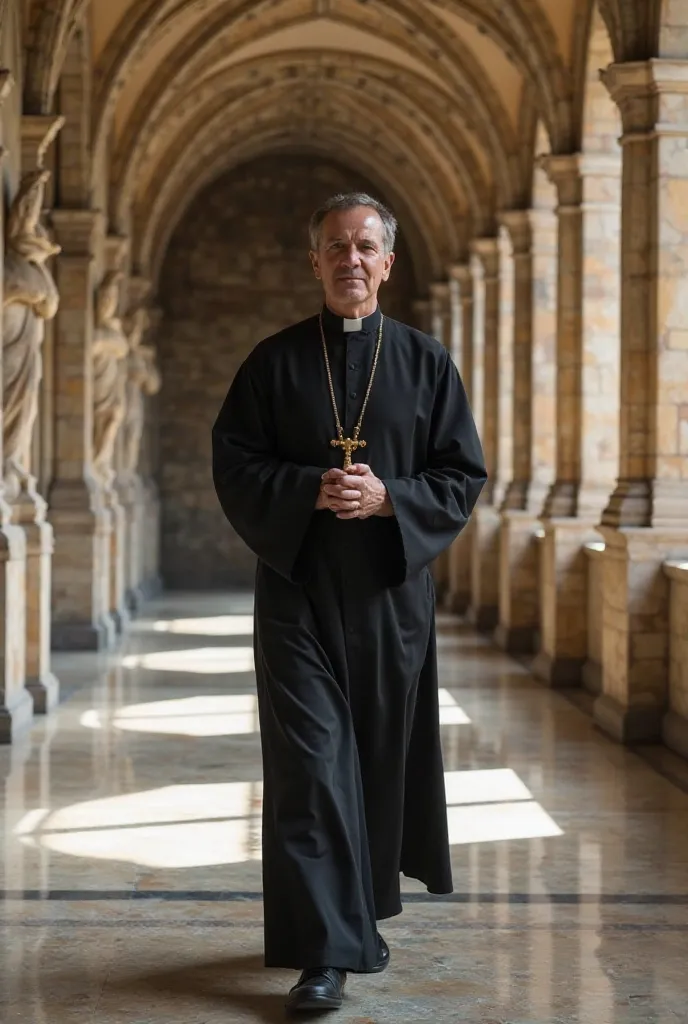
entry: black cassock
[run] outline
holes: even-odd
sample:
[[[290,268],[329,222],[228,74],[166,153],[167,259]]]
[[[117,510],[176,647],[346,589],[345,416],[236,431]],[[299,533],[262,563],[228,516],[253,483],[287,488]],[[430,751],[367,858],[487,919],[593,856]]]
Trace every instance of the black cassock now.
[[[314,511],[323,472],[343,465],[342,451],[329,446],[336,434],[318,324],[315,316],[259,344],[239,369],[213,429],[213,473],[218,496],[229,522],[257,556],[254,640],[264,772],[263,867],[266,966],[300,969],[327,965],[364,973],[374,967],[378,956],[376,921],[401,913],[400,872],[422,881],[433,894],[450,893],[452,889],[439,719],[433,583],[428,567],[464,527],[486,479],[481,448],[460,376],[447,352],[435,339],[386,318],[381,353],[361,434],[368,446],[354,455],[385,482],[396,517],[339,521],[331,511]],[[323,314],[338,406],[346,436],[351,436],[366,391],[380,320],[380,310],[364,320],[360,331],[344,333],[342,320],[325,309]]]

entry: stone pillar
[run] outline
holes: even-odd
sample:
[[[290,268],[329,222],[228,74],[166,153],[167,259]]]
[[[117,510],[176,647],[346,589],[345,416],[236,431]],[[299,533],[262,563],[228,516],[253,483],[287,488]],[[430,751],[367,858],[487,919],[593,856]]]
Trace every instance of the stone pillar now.
[[[412,307],[415,325],[418,329],[424,333],[428,334],[432,334],[432,327],[431,304],[429,300],[425,299],[418,299],[413,302]]]
[[[492,630],[497,625],[499,600],[499,536],[500,518],[499,507],[504,493],[499,468],[499,372],[500,314],[499,239],[486,237],[474,240],[472,244],[473,255],[471,263],[474,293],[473,378],[472,388],[473,408],[482,442],[488,473],[488,480],[473,514],[470,531],[471,559],[471,600],[468,619],[480,630]]]
[[[94,388],[95,408],[94,464],[96,480],[102,492],[101,500],[110,517],[109,540],[109,578],[103,578],[104,589],[103,602],[107,607],[117,632],[122,631],[129,617],[125,593],[126,518],[124,508],[119,499],[115,466],[118,436],[126,415],[126,381],[129,345],[120,316],[120,291],[121,267],[126,256],[127,238],[109,235],[105,241],[105,277],[97,294],[94,341],[95,361],[95,384]],[[104,437],[104,452],[97,451],[99,435]],[[99,415],[106,423],[99,433]]]
[[[665,560],[688,558],[688,305],[685,301],[688,252],[688,61],[653,60],[611,66],[602,76],[621,112],[623,128],[621,299],[621,377],[620,470],[618,484],[603,514],[601,531],[605,539],[602,660],[603,690],[594,707],[598,725],[623,742],[659,740],[667,698],[669,626],[669,581],[661,566]]]
[[[55,472],[50,494],[50,518],[55,534],[55,554],[53,562],[53,648],[98,650],[112,642],[115,627],[110,617],[104,581],[109,580],[110,518],[92,474],[93,426],[93,260],[103,237],[103,216],[96,211],[85,209],[56,209],[51,218],[63,251],[57,259],[57,278],[61,299],[55,333]]]
[[[32,695],[35,713],[47,713],[58,703],[59,683],[51,669],[51,582],[53,547],[53,529],[46,520],[47,504],[38,492],[36,480],[37,468],[32,462],[34,433],[43,369],[43,344],[45,325],[57,312],[59,297],[47,260],[59,252],[59,247],[47,241],[44,231],[37,235],[25,220],[24,226],[15,223],[15,233],[21,231],[21,245],[10,244],[7,259],[11,261],[5,297],[5,372],[6,433],[5,456],[12,466],[13,486],[10,500],[13,522],[23,530],[26,544],[26,687]],[[9,216],[24,219],[20,207],[26,204],[28,195],[34,191],[36,204],[44,206],[44,192],[49,176],[43,169],[46,152],[65,122],[62,117],[36,115],[22,118],[22,188]]]
[[[451,349],[452,333],[452,324],[449,282],[437,282],[430,285],[431,299],[431,333],[446,349]],[[450,586],[450,553],[447,549],[436,560],[433,567],[433,573],[438,603],[444,607],[448,599]]]
[[[558,190],[557,386],[556,479],[547,498],[543,514],[544,532],[541,573],[543,587],[540,650],[534,666],[535,672],[552,685],[579,685],[587,653],[587,561],[584,544],[594,541],[601,511],[613,484],[616,444],[614,437],[617,348],[613,330],[615,274],[610,267],[608,276],[599,252],[615,251],[614,217],[618,215],[614,157],[572,154],[544,157],[542,163]]]
[[[512,405],[513,473],[503,502],[500,544],[499,624],[496,631],[496,640],[501,647],[512,652],[530,652],[533,648],[538,621],[538,554],[535,540],[536,516],[540,509],[533,510],[532,467],[533,435],[532,403],[533,395],[533,256],[531,246],[531,211],[512,211],[502,215],[502,223],[509,232],[512,245],[514,277],[513,284],[513,401]]]
[[[452,325],[452,353],[460,373],[470,402],[471,401],[473,330],[473,282],[470,264],[451,266],[450,271],[450,290]],[[469,524],[462,532],[452,546],[449,558],[449,591],[447,599],[447,608],[457,614],[465,615],[470,605],[471,591],[471,529]]]
[[[2,438],[0,430],[0,743],[11,743],[31,724],[33,713],[33,701],[25,686],[26,643],[25,608],[25,577],[26,547],[24,531],[13,523],[11,510],[4,497]],[[14,84],[12,76],[8,71],[0,69],[0,111]],[[4,251],[0,245],[0,296],[1,300],[4,278]],[[0,203],[0,227],[5,238],[4,206]],[[2,383],[2,361],[0,361],[0,386]],[[0,148],[0,161],[4,151]]]

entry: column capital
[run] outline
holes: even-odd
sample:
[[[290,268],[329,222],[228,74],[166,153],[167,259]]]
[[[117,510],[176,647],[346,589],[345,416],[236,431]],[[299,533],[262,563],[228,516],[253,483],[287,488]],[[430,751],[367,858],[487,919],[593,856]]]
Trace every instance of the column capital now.
[[[85,258],[93,259],[99,242],[104,235],[105,221],[103,213],[97,210],[83,209],[58,209],[51,211],[50,219],[58,241],[62,247],[62,256],[79,256]]]
[[[63,115],[23,115],[21,121],[21,146],[22,168],[26,171],[35,168],[43,168],[46,152],[57,137],[65,123],[66,119]]]
[[[529,254],[532,242],[531,211],[527,209],[503,210],[499,215],[499,222],[506,230],[510,237],[514,257]]]
[[[129,250],[130,239],[125,235],[108,234],[104,241],[105,265],[107,270],[121,270]]]
[[[490,236],[488,237],[482,237],[473,239],[471,243],[471,251],[480,263],[484,272],[485,281],[491,278],[497,279],[499,272],[500,240],[498,236]]]
[[[460,298],[463,303],[472,300],[473,294],[473,277],[470,262],[450,265],[449,271],[451,280],[458,284],[460,292]]]
[[[654,58],[643,62],[613,63],[600,72],[600,78],[620,110],[624,132],[622,142],[637,141],[638,135],[645,138],[665,134],[688,134],[688,61]],[[662,97],[685,96],[686,101],[677,105],[662,103]]]
[[[435,305],[440,306],[449,302],[450,296],[449,281],[444,281],[442,282],[434,282],[430,284],[431,302]]]
[[[559,211],[568,207],[578,207],[582,199],[582,175],[580,161],[581,154],[577,152],[568,154],[546,154],[536,157],[536,163],[547,175],[552,184],[556,186],[559,202]]]

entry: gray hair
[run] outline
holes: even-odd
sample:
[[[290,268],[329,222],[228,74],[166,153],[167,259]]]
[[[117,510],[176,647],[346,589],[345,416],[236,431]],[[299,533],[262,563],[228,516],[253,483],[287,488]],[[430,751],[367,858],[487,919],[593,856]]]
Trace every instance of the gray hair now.
[[[386,255],[393,252],[397,233],[397,220],[391,211],[382,203],[364,192],[353,192],[334,195],[315,211],[310,220],[309,228],[310,246],[313,251],[317,251],[321,240],[321,231],[324,220],[331,212],[340,211],[346,211],[359,207],[367,207],[377,212],[381,219],[383,228],[383,244]]]

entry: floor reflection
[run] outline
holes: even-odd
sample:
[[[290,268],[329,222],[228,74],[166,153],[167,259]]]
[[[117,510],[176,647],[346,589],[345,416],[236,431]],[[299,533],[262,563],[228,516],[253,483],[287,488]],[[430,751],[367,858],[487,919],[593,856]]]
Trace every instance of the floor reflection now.
[[[0,910],[0,1022],[10,1023],[253,1021],[282,1020],[282,995],[292,976],[261,970],[260,748],[250,635],[252,625],[250,595],[165,596],[138,621],[121,657],[59,656],[57,667],[69,699],[16,747],[0,749],[4,797],[0,827],[3,901]],[[404,880],[406,912],[383,927],[393,949],[393,969],[381,978],[351,978],[347,1004],[336,1019],[353,1024],[388,1021],[540,1022],[547,1024],[660,1024],[685,1019],[685,950],[688,937],[688,797],[634,754],[605,740],[578,708],[542,686],[474,633],[443,617],[440,624],[441,714],[456,894],[447,900],[430,896],[414,880]]]

